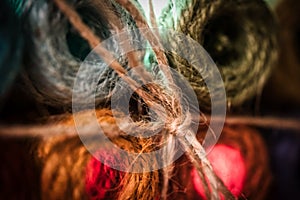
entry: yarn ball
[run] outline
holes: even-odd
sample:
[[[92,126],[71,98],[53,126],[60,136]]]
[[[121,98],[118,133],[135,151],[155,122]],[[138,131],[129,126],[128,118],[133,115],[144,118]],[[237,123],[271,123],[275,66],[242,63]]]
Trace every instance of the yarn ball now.
[[[219,176],[229,190],[235,197],[239,197],[243,189],[246,178],[246,166],[245,161],[241,154],[240,150],[221,144],[215,146],[212,150],[207,156],[212,165],[213,168],[217,176]],[[201,180],[195,168],[194,168],[192,172],[193,182],[195,189],[200,196],[205,199],[205,194],[204,189],[202,185]],[[223,197],[220,198],[224,199]]]
[[[108,166],[100,162],[97,158],[93,157],[92,157],[90,161],[88,163],[86,169],[86,174],[85,178],[86,186],[85,184],[86,191],[90,199],[100,200],[101,199],[105,199],[109,198],[110,199],[116,196],[116,192],[118,191],[118,185],[119,187],[121,181],[124,176],[124,172],[119,171]],[[105,157],[106,158],[108,163],[113,162],[123,162],[119,160],[114,156],[117,156],[107,151],[98,151],[97,156]]]
[[[249,199],[263,200],[266,199],[266,196],[270,187],[271,179],[271,172],[269,164],[269,155],[267,150],[266,145],[258,130],[245,126],[241,126],[237,125],[233,126],[227,125],[229,126],[225,126],[219,140],[218,144],[224,144],[239,150],[242,156],[245,161],[246,169],[246,178],[242,196],[246,197]],[[236,173],[236,170],[233,170],[233,173]],[[235,166],[232,167],[235,169]]]
[[[10,6],[6,1],[1,1],[0,4],[0,63],[0,96],[4,95],[7,89],[12,83],[20,67],[21,56],[22,48],[22,36],[20,33],[20,25],[19,21],[17,17],[14,13],[12,8]]]
[[[95,96],[95,104],[106,103],[115,90],[116,84],[119,78],[116,72],[106,65],[102,58],[93,60],[84,64],[89,66],[77,74],[83,61],[91,51],[89,44],[69,22],[67,18],[57,7],[53,1],[48,1],[44,0],[32,2],[28,0],[25,7],[31,7],[23,12],[23,25],[28,36],[26,43],[26,48],[30,49],[27,56],[28,60],[25,64],[26,70],[23,76],[28,90],[37,101],[55,107],[71,107],[72,103],[81,104],[86,104],[86,97]],[[136,40],[140,41],[136,26],[130,14],[118,4],[113,1],[79,0],[74,0],[69,3],[80,16],[83,22],[88,25],[97,37],[104,41],[118,31],[125,30],[132,32],[132,41]],[[128,70],[126,58],[123,56],[118,42],[114,41],[109,41],[106,48],[115,55],[117,61]],[[80,82],[74,90],[82,96],[72,100],[73,89],[75,80]]]
[[[85,167],[90,158],[90,154],[84,147],[79,137],[71,137],[63,133],[59,133],[58,137],[51,137],[47,139],[41,141],[38,145],[37,152],[37,162],[41,168],[40,181],[40,198],[36,199],[48,200],[59,199],[86,199],[85,186],[85,182],[84,178],[85,174]]]
[[[228,104],[236,107],[242,105],[246,101],[252,98],[261,90],[271,71],[277,56],[276,24],[273,15],[264,1],[260,0],[247,1],[235,0],[204,1],[202,0],[186,0],[178,1],[168,0],[169,4],[163,11],[160,17],[160,26],[185,34],[201,44],[210,55],[219,69],[224,82]],[[214,80],[209,73],[198,73],[193,66],[174,52],[168,54],[170,65],[188,79],[196,93],[200,102],[200,106],[206,110],[210,110],[210,95],[203,79],[209,77]],[[189,44],[185,46],[181,44],[180,51],[186,55],[197,58],[197,51],[193,50]],[[173,46],[176,50],[178,45],[177,38],[167,37],[165,44]]]

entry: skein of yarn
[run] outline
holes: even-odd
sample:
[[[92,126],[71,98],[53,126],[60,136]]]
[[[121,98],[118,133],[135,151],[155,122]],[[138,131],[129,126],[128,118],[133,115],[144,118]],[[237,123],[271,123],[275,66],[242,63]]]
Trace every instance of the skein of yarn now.
[[[17,174],[15,168],[24,165],[26,170],[30,173],[32,168],[37,169],[35,175],[37,180],[29,185],[36,193],[27,192],[31,199],[118,199],[160,199],[162,188],[162,180],[166,171],[162,170],[157,170],[150,172],[140,173],[122,172],[114,169],[100,162],[97,156],[101,156],[110,162],[118,163],[121,165],[126,163],[126,157],[119,157],[118,152],[104,151],[106,145],[104,141],[97,152],[96,157],[92,156],[83,145],[79,137],[74,133],[70,135],[67,130],[66,127],[70,128],[74,126],[74,121],[70,115],[60,119],[53,124],[54,127],[65,127],[55,136],[41,138],[37,138],[31,144],[31,150],[21,155],[26,159],[21,163],[10,171],[7,171],[8,174],[13,173]],[[225,146],[237,150],[243,158],[245,167],[245,176],[239,197],[245,197],[251,199],[263,199],[269,184],[270,178],[267,155],[264,143],[258,132],[251,128],[243,126],[226,126],[217,145]],[[167,199],[195,199],[200,198],[197,188],[199,183],[199,179],[195,183],[195,166],[192,164],[187,156],[184,156],[172,164],[173,172],[170,177],[170,181],[167,192]],[[113,127],[117,126],[110,110],[98,110],[96,111],[100,125],[105,125],[110,132],[106,133],[112,140],[117,145],[121,148],[130,151],[139,151],[145,148],[145,144],[141,146],[141,142],[126,136],[120,136],[121,131]],[[223,163],[222,166],[214,166],[215,170],[221,167],[221,172],[227,162],[231,162],[231,158],[226,156],[219,156],[217,162]],[[231,180],[232,177],[225,177],[219,173],[220,179],[226,183],[232,183],[235,179]],[[84,119],[88,118],[90,111],[81,114]],[[154,142],[150,145],[151,140],[147,139],[149,147],[157,145]],[[227,168],[232,173],[236,173],[234,168]],[[198,134],[199,138],[203,137],[201,131]],[[88,134],[95,132],[91,128]],[[86,126],[89,127],[89,122],[86,120]],[[11,157],[12,164],[16,162]],[[146,156],[144,162],[149,162]],[[151,160],[154,165],[155,160]]]
[[[160,17],[160,24],[162,27],[169,28],[187,35],[201,44],[208,52],[217,65],[221,73],[227,94],[228,105],[238,106],[251,98],[261,90],[270,73],[273,64],[276,59],[277,52],[276,29],[276,24],[272,14],[266,5],[262,0],[249,1],[233,0],[228,1],[223,0],[213,1],[192,0],[172,1],[170,0],[167,8],[165,8]],[[174,52],[170,52],[168,56],[171,66],[177,70],[187,78],[193,87],[198,96],[201,106],[206,109],[210,109],[210,100],[208,91],[201,75],[193,68],[192,64],[181,58]],[[189,46],[179,47],[188,54],[196,54]],[[171,37],[167,37],[167,42],[172,45],[176,46],[176,42],[173,42]]]
[[[117,152],[113,152],[109,149],[105,149],[105,141],[97,141],[102,144],[97,146],[97,157],[93,157],[88,151],[82,143],[78,136],[66,136],[62,135],[46,140],[39,145],[38,152],[39,157],[42,161],[42,169],[41,178],[42,186],[41,190],[42,199],[59,199],[63,198],[68,199],[124,199],[155,199],[159,194],[159,171],[140,173],[127,173],[116,170],[100,162],[98,156],[101,156],[109,162],[118,163],[121,165],[127,162],[126,157],[120,157]],[[116,123],[110,110],[96,110],[100,125],[106,125],[111,132],[106,133],[114,143],[124,150],[139,152],[146,149],[144,143],[138,140],[130,137],[122,136],[121,132],[117,127]],[[74,122],[72,117],[68,117],[59,122],[69,126],[74,126]],[[88,118],[90,111],[82,113],[82,118]],[[144,139],[149,143],[152,139]],[[60,158],[64,155],[63,162]],[[91,129],[90,132],[92,133],[95,131]],[[144,161],[147,162],[147,156]]]
[[[270,164],[269,162],[267,149],[264,141],[257,130],[246,126],[236,125],[225,125],[221,137],[213,150],[208,154],[208,158],[217,174],[225,184],[238,199],[256,199],[261,200],[265,199],[269,191],[271,180]],[[176,167],[172,181],[170,193],[174,192],[176,194],[170,194],[170,199],[176,199],[177,196],[182,196],[182,199],[186,198],[191,199],[204,199],[203,188],[199,179],[198,175],[194,173],[195,167],[184,159],[180,161],[176,161]],[[219,152],[220,148],[228,151]],[[185,195],[181,194],[182,191],[186,191]],[[179,187],[176,183],[182,183]],[[232,163],[236,167],[231,167]],[[232,156],[234,156],[234,164]]]
[[[54,107],[65,107],[70,108],[72,103],[72,93],[74,82],[76,78],[82,79],[81,84],[81,88],[90,88],[93,80],[88,79],[93,72],[102,72],[95,90],[96,97],[96,104],[107,101],[115,88],[115,83],[118,79],[116,72],[108,67],[104,61],[98,60],[97,63],[89,62],[90,67],[88,72],[82,72],[77,78],[76,76],[82,62],[91,50],[89,45],[72,26],[56,6],[53,1],[28,1],[25,3],[24,7],[29,9],[24,10],[22,14],[23,22],[28,38],[26,45],[31,51],[27,52],[26,71],[23,75],[24,81],[28,88],[38,101]],[[101,40],[107,39],[114,33],[119,32],[125,29],[132,32],[132,41],[140,36],[136,30],[135,23],[128,12],[113,1],[102,1],[90,0],[86,1],[78,0],[69,1],[81,18],[93,31]],[[108,50],[121,54],[117,41],[107,46]],[[117,57],[117,61],[127,69],[127,61],[125,56]],[[94,95],[94,93],[86,95]]]
[[[86,150],[78,137],[72,137],[60,136],[62,137],[52,138],[47,141],[40,143],[38,151],[38,156],[41,162],[42,169],[41,171],[40,178],[41,184],[40,188],[41,192],[41,199],[88,199],[85,190],[85,167],[87,163],[91,156]]]
[[[251,199],[264,200],[269,191],[268,191],[271,181],[271,174],[267,148],[265,143],[260,134],[257,130],[246,126],[236,125],[231,126],[225,126],[222,134],[218,143],[237,149],[239,149],[241,154],[245,161],[246,167],[246,177],[243,190],[242,191],[241,197],[245,196],[247,199]]]

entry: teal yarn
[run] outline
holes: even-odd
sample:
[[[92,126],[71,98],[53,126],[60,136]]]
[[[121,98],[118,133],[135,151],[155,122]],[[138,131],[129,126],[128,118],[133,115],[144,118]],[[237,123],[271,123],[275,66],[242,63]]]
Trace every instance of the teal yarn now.
[[[21,16],[24,12],[26,10],[26,6],[29,1],[30,0],[8,0],[9,3],[12,8],[16,14],[17,16]]]
[[[19,70],[21,62],[21,57],[23,44],[23,40],[21,32],[20,23],[18,19],[11,8],[6,1],[1,1],[0,4],[0,63],[0,97],[3,97],[9,87],[13,82]]]

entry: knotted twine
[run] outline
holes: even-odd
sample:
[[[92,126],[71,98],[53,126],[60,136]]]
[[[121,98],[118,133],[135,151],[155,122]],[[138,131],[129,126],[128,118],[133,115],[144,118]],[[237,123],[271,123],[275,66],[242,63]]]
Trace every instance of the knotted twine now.
[[[224,185],[220,179],[215,175],[208,161],[205,157],[205,151],[202,146],[197,140],[194,134],[189,129],[184,133],[178,132],[178,129],[175,133],[171,133],[169,128],[165,127],[166,134],[163,134],[163,139],[171,137],[174,141],[173,134],[180,137],[177,137],[188,152],[189,157],[197,168],[200,176],[207,190],[206,194],[208,198],[219,199],[219,192],[229,199],[233,199],[232,195]],[[134,83],[121,69],[120,65],[116,72],[130,85],[131,85],[142,99],[151,107],[155,107],[155,112],[157,112],[159,116],[163,116],[165,114],[166,117],[162,117],[163,119],[167,119],[167,127],[170,123],[172,127],[178,127],[178,123],[174,126],[171,122],[179,120],[180,124],[182,123],[182,114],[180,102],[178,104],[178,97],[174,89],[175,86],[171,85],[171,92],[172,96],[165,92],[163,89],[161,93],[158,93],[162,90],[154,84],[147,86],[147,92],[136,88]],[[72,25],[77,28],[80,27],[85,29],[83,30],[78,30],[81,34],[89,43],[93,47],[99,39],[89,31],[89,28],[83,24],[81,20],[75,20],[79,19],[77,14],[66,4],[59,1],[55,1],[58,6],[69,18]],[[135,20],[138,26],[147,25],[139,14],[139,12],[134,12],[137,10],[135,6],[128,1],[117,1],[123,6],[132,13]],[[160,50],[153,49],[157,56],[159,62],[163,64],[167,64],[163,54]],[[148,34],[143,33],[145,38],[154,43],[160,42],[149,31]],[[171,84],[173,82],[167,69],[163,69],[164,74],[168,77]],[[208,184],[212,189],[212,194],[211,196],[207,186]],[[133,196],[125,196],[124,199],[131,199]],[[103,55],[104,49],[97,52]],[[162,198],[166,199],[167,195],[163,194]],[[203,172],[206,176],[207,180],[202,176]],[[115,66],[111,65],[112,69],[116,69]],[[89,33],[91,37],[88,35],[82,33]],[[153,96],[156,94],[160,94],[161,95]],[[202,168],[199,164],[203,164]]]
[[[90,171],[89,160],[93,158],[86,150],[77,136],[67,135],[62,131],[55,136],[50,138],[46,138],[39,145],[37,154],[41,164],[42,172],[41,194],[43,199],[63,198],[82,199],[99,197],[99,194],[90,188],[86,188],[85,176],[91,177],[85,174]],[[267,155],[264,142],[256,130],[243,126],[227,126],[226,124],[218,144],[223,144],[239,150],[245,160],[247,177],[245,183],[242,196],[249,198],[264,199],[270,180]],[[115,172],[116,176],[122,177],[116,180],[107,190],[105,196],[115,199],[156,199],[161,197],[161,189],[165,171],[159,170],[148,173],[132,173],[122,174],[122,172]],[[138,142],[136,138],[126,136],[115,124],[115,119],[110,110],[98,110],[96,111],[100,124],[109,138],[120,147],[128,151],[133,151],[140,152],[142,148],[144,152],[151,151],[156,145],[154,140],[144,140],[143,148]],[[189,186],[192,168],[196,167],[188,162],[189,158],[185,157],[182,161],[176,161],[174,164],[174,174],[171,174],[170,183],[168,189],[168,197],[173,198],[186,197],[197,198],[192,194],[194,189]],[[69,127],[75,126],[72,116],[64,116],[64,118],[55,121],[54,125],[58,127],[62,125]],[[98,154],[113,160],[113,162],[126,163],[126,157],[121,158],[114,152]],[[86,126],[91,128],[87,131],[93,133],[93,127],[89,127],[89,121],[83,119],[88,119],[92,111],[82,112],[81,117]],[[95,183],[94,188],[98,187],[103,191],[106,187],[101,187],[101,183],[108,180],[99,180],[99,186]],[[201,132],[207,128],[203,126],[198,133],[199,141],[203,140]],[[179,188],[185,189],[187,194],[182,195]],[[148,158],[145,155],[145,162],[149,162]],[[156,143],[159,143],[159,138],[157,138]],[[105,142],[100,146],[105,147]],[[95,162],[101,163],[97,159]]]

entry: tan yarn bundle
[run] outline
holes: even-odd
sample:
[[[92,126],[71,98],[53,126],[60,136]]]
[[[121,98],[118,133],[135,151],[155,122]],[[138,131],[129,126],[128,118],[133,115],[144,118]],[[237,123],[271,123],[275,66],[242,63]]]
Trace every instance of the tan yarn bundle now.
[[[277,53],[276,24],[272,14],[265,3],[260,0],[249,1],[231,0],[227,1],[219,0],[210,1],[196,0],[170,1],[169,5],[165,10],[160,18],[160,25],[183,33],[200,43],[209,53],[219,69],[223,78],[227,96],[228,105],[239,106],[251,98],[260,93],[264,84],[269,76],[272,67],[276,59]],[[198,96],[200,106],[206,110],[210,108],[210,100],[207,88],[200,74],[194,69],[192,65],[182,58],[177,55],[175,51],[167,55],[170,62],[170,66],[177,70],[188,79]],[[180,50],[190,54],[194,52],[190,45],[180,47]],[[166,43],[176,46],[176,42],[172,41],[174,38],[167,38]]]
[[[84,176],[87,164],[91,157],[90,153],[86,150],[77,136],[69,135],[63,131],[55,136],[43,139],[36,148],[38,162],[41,167],[41,198],[46,199],[84,199],[89,197],[85,190]],[[236,65],[221,67],[230,103],[239,105],[255,93],[256,89],[260,87],[269,72],[275,54],[273,50],[274,43],[274,35],[268,36],[266,32],[267,27],[273,28],[272,21],[267,13],[267,25],[262,22],[264,28],[256,30],[251,20],[244,33],[248,33],[253,30],[254,35],[246,36],[246,43],[254,51],[241,53],[248,59],[241,59]],[[185,122],[180,104],[172,93],[175,86],[170,84],[171,89],[166,91],[155,85],[148,85],[146,90],[137,90],[137,94],[142,98],[147,105],[161,105],[166,111],[164,118],[167,122],[164,130],[156,136],[148,138],[133,137],[124,135],[117,126],[110,110],[96,110],[97,118],[104,129],[105,134],[119,147],[130,152],[142,153],[149,152],[161,146],[166,138],[174,138],[179,132],[178,127]],[[175,162],[170,166],[161,170],[142,173],[126,173],[119,185],[112,189],[112,195],[118,199],[165,199],[175,197],[181,192],[175,189],[174,174],[178,170]],[[254,130],[243,127],[238,129],[226,127],[222,139],[226,143],[241,149],[247,163],[248,175],[245,190],[245,197],[253,195],[259,199],[258,193],[255,189],[260,183],[264,189],[269,182],[262,179],[268,176],[267,157],[262,140]],[[201,1],[183,6],[189,10],[189,15],[183,14],[183,18],[179,22],[181,28],[177,30],[187,33],[200,43],[204,34],[197,31],[204,29],[209,24],[210,18],[215,13],[229,12],[235,13],[240,7],[235,7],[232,1],[228,2],[222,1],[213,1],[207,4]],[[182,144],[187,150],[187,165],[196,167],[205,188],[205,192],[208,199],[218,199],[220,192],[227,199],[234,199],[233,195],[229,192],[222,181],[215,174],[205,159],[197,156],[199,150],[195,146],[189,145],[183,139]],[[170,64],[189,79],[201,100],[201,106],[208,108],[207,92],[198,74],[194,75],[188,64],[173,55],[169,55]],[[95,47],[100,40],[75,14],[64,4],[57,0],[56,4],[67,17],[76,30],[81,28],[81,35],[89,44],[91,48]],[[142,27],[146,24],[134,4],[129,1],[118,0],[118,3],[131,14],[138,27]],[[252,4],[244,1],[238,1],[240,6],[246,5],[244,9],[249,7],[254,10],[259,9],[266,10],[259,0]],[[74,127],[73,118],[68,116],[63,120],[57,121],[53,126],[58,127],[63,126]],[[51,96],[50,101],[55,105],[70,104],[70,99],[68,95],[57,100],[55,96]],[[114,73],[124,78],[126,74],[119,63],[110,67],[115,70]],[[81,123],[89,129],[89,114],[83,113]],[[158,61],[167,64],[164,54],[154,49]],[[260,77],[259,86],[250,84],[254,77]],[[199,22],[188,17],[195,17],[200,20],[199,24],[187,26],[188,22]],[[244,66],[244,62],[248,65],[253,66],[254,71],[249,70],[249,66],[237,69],[233,66]],[[44,93],[43,98],[47,99],[47,92],[42,88],[50,86],[45,84],[39,90]],[[201,143],[203,136],[200,131],[198,135],[200,140],[196,142],[202,149]],[[149,165],[149,159],[145,156],[145,162],[139,167],[143,169],[144,165]],[[254,37],[261,36],[262,42],[256,44]],[[254,149],[260,149],[259,157],[254,153]],[[96,134],[91,126],[88,134]],[[141,130],[148,128],[141,122]],[[183,171],[189,168],[181,163]],[[53,94],[66,95],[61,91]],[[238,77],[245,80],[242,85]],[[195,198],[195,193],[191,192],[191,198]],[[155,165],[156,160],[151,160],[151,164]],[[168,77],[168,71],[162,71]],[[186,187],[188,191],[193,191],[193,189]],[[144,37],[150,40],[150,35]],[[160,106],[157,111],[161,114]],[[237,85],[229,85],[233,82]],[[103,141],[103,147],[107,145]],[[189,176],[187,170],[185,174]],[[255,35],[258,31],[260,34]]]
[[[40,133],[31,149],[32,154],[36,159],[26,162],[25,169],[31,166],[39,170],[35,171],[36,175],[40,178],[40,185],[34,185],[36,193],[32,194],[31,198],[36,199],[40,198],[45,199],[89,199],[91,194],[86,191],[85,182],[86,171],[89,162],[92,158],[91,154],[85,148],[75,132],[73,116],[62,116],[59,120],[53,119],[56,122],[49,122],[47,126],[34,129],[23,129],[23,133],[32,131],[28,134],[33,134],[38,131],[43,131],[53,136],[42,137]],[[247,170],[247,177],[241,198],[258,199],[264,199],[270,180],[267,155],[264,142],[257,132],[253,129],[238,125],[236,126],[226,125],[224,129],[218,144],[224,144],[239,149],[245,161]],[[164,177],[165,170],[156,170],[152,172],[142,173],[125,173],[122,179],[118,180],[114,186],[107,191],[110,198],[117,199],[156,199],[161,198],[162,185]],[[191,184],[191,169],[193,166],[187,155],[174,162],[172,172],[167,190],[168,199],[194,199],[199,198]],[[141,151],[145,143],[134,141],[128,137],[122,136],[122,132],[117,128],[114,118],[110,110],[96,110],[100,124],[113,142],[121,148],[130,151]],[[198,134],[199,142],[203,137],[202,132],[207,128],[201,125]],[[92,111],[88,111],[81,114],[82,119],[87,119],[91,115]],[[86,134],[94,133],[92,128],[87,130]],[[126,162],[126,158],[123,158],[117,162],[123,163]],[[103,143],[98,149],[102,149],[107,144]],[[85,121],[86,127],[90,127],[89,121]],[[145,157],[145,162],[150,161]],[[53,131],[51,127],[55,128]]]

